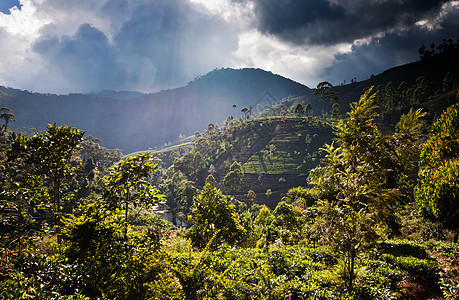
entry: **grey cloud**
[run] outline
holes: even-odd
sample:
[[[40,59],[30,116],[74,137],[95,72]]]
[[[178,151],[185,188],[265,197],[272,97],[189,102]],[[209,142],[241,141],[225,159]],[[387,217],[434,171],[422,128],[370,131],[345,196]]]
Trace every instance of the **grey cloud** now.
[[[78,91],[89,91],[97,89],[123,89],[151,91],[173,87],[184,84],[199,75],[226,64],[239,44],[237,34],[221,19],[208,13],[200,6],[180,0],[136,1],[112,0],[104,4],[96,14],[111,21],[117,29],[110,37],[92,24],[82,24],[74,35],[59,37],[48,32],[54,32],[51,25],[42,30],[42,38],[35,43],[34,48],[58,73],[74,82],[75,87],[82,86]]]
[[[148,2],[135,8],[133,12],[134,18],[124,24],[114,41],[125,56],[131,55],[140,57],[149,62],[157,84],[168,88],[176,82],[184,83],[194,77],[221,65],[237,47],[237,36],[223,21],[202,11],[196,6],[184,1],[170,0],[159,0],[161,1]],[[126,78],[131,81],[137,81],[135,73],[133,78]]]
[[[324,69],[321,75],[324,79],[332,81],[337,84],[347,80],[348,83],[352,78],[357,77],[357,80],[364,80],[373,74],[375,75],[380,73],[391,67],[411,62],[419,59],[419,55],[417,51],[423,44],[429,47],[431,43],[440,44],[443,39],[452,39],[456,41],[459,37],[459,10],[451,10],[441,23],[439,28],[435,30],[430,30],[426,28],[415,26],[407,30],[400,32],[393,32],[377,39],[373,39],[370,43],[359,46],[354,45],[351,52],[346,54],[336,56],[336,61],[330,68]]]
[[[118,64],[114,49],[108,43],[107,37],[102,32],[88,24],[82,24],[79,28],[74,36],[66,36],[59,38],[55,36],[43,39],[36,42],[33,49],[42,56],[46,58],[51,68],[55,69],[70,82],[76,87],[80,86],[84,86],[86,90],[99,89],[99,86],[115,87],[121,78]]]
[[[407,0],[403,1],[393,0],[382,1],[378,0],[372,0],[368,1],[360,0],[347,1],[343,0],[258,0],[245,0],[255,3],[255,13],[257,17],[257,26],[261,32],[275,35],[285,40],[298,44],[310,44],[331,45],[343,42],[352,42],[357,39],[370,37],[376,34],[392,31],[398,29],[407,29],[423,18],[436,14],[445,0]],[[242,0],[232,0],[240,2]]]

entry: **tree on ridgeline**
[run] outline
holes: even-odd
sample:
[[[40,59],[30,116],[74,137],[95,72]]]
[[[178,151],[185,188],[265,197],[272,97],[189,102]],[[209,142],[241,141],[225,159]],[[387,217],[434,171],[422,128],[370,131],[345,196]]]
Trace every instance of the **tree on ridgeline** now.
[[[319,95],[320,97],[320,101],[323,102],[330,102],[332,105],[332,117],[336,119],[339,118],[340,112],[339,107],[341,100],[338,93],[333,89],[333,85],[326,81],[324,81],[319,83],[314,91],[314,95]]]

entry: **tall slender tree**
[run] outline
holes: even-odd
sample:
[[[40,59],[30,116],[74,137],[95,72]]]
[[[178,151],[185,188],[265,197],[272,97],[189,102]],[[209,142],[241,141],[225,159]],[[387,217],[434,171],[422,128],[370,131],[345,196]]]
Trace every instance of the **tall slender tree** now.
[[[164,196],[160,194],[158,189],[152,186],[146,179],[155,172],[157,171],[157,165],[156,154],[149,152],[145,152],[122,160],[110,168],[110,173],[104,178],[107,190],[104,196],[105,201],[113,208],[120,208],[124,209],[125,215],[125,239],[127,240],[128,219],[129,207],[130,203],[135,206],[140,205],[147,205],[151,207],[164,199]]]
[[[0,109],[0,117],[2,120],[3,118],[5,122],[3,126],[4,131],[6,131],[9,123],[11,121],[15,121],[14,115],[13,114],[10,110],[9,108],[4,107]]]
[[[351,110],[345,120],[336,127],[337,145],[326,145],[323,149],[326,153],[323,166],[319,166],[311,172],[310,179],[314,192],[320,195],[319,208],[320,215],[316,223],[318,234],[324,243],[333,245],[343,254],[346,288],[352,292],[355,276],[355,260],[362,247],[372,243],[382,234],[387,234],[397,229],[393,211],[402,204],[406,198],[407,177],[406,173],[413,165],[413,160],[417,153],[418,147],[416,143],[421,133],[423,112],[411,110],[407,115],[402,116],[398,124],[396,133],[388,136],[381,135],[373,121],[377,116],[372,89],[368,89],[362,96],[359,101],[351,104]]]
[[[324,81],[319,83],[314,91],[314,95],[320,95],[320,101],[323,102],[330,102],[332,105],[332,117],[334,118],[338,118],[340,114],[339,106],[340,106],[341,99],[339,98],[339,94],[335,91],[332,84],[327,81]]]

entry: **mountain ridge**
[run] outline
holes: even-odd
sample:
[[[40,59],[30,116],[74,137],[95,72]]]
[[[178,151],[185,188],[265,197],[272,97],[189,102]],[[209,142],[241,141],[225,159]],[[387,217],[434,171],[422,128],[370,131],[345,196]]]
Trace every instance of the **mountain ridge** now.
[[[226,69],[215,70],[190,82],[185,86],[150,94],[127,92],[106,91],[98,94],[71,94],[63,95],[34,93],[0,86],[0,105],[11,109],[17,121],[10,128],[18,130],[32,128],[43,130],[48,123],[66,124],[84,130],[89,134],[102,139],[102,145],[111,148],[121,148],[125,153],[157,147],[177,139],[179,135],[191,135],[197,130],[204,130],[210,122],[221,124],[231,114],[239,114],[240,109],[255,102],[267,91],[279,100],[293,93],[311,92],[309,88],[291,80],[260,69]],[[232,104],[236,104],[236,112]]]
[[[126,153],[150,149],[156,149],[175,141],[180,136],[191,136],[196,131],[205,130],[210,122],[221,126],[228,116],[241,117],[241,109],[259,103],[262,110],[275,102],[282,106],[284,102],[301,96],[304,104],[311,103],[313,114],[317,116],[331,110],[331,104],[321,102],[318,96],[313,95],[313,89],[292,80],[262,69],[250,68],[235,69],[227,68],[219,68],[197,77],[184,86],[153,93],[144,93],[132,91],[105,91],[89,94],[69,94],[63,95],[34,93],[6,87],[0,87],[0,105],[11,109],[17,121],[9,124],[11,129],[27,131],[31,128],[43,131],[48,123],[66,124],[86,131],[86,135],[92,135],[102,139],[102,145],[109,148],[120,148]],[[459,60],[455,59],[458,51],[453,53],[436,55],[428,59],[391,68],[366,80],[334,87],[341,97],[340,111],[343,113],[349,110],[349,103],[357,100],[365,87],[383,85],[392,80],[396,85],[403,81],[411,84],[420,76],[425,76],[438,87],[446,73],[451,72],[455,78],[459,78]],[[253,111],[258,111],[259,107],[252,107]]]

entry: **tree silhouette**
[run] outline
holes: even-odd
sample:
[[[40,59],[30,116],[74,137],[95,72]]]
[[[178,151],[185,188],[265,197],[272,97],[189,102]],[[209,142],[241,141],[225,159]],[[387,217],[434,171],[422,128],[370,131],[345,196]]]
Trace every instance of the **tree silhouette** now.
[[[4,131],[6,131],[8,126],[8,123],[11,121],[15,121],[14,115],[11,112],[9,108],[4,107],[0,109],[0,118],[3,119],[4,119],[5,123],[3,126]]]
[[[299,117],[305,113],[303,112],[305,112],[303,107],[301,103],[298,103],[296,106],[294,111],[298,116]]]
[[[324,81],[319,83],[314,91],[314,95],[320,95],[320,101],[323,102],[330,102],[332,105],[332,117],[334,118],[338,118],[340,113],[339,109],[339,105],[341,101],[337,92],[333,90],[333,85],[326,81]]]

